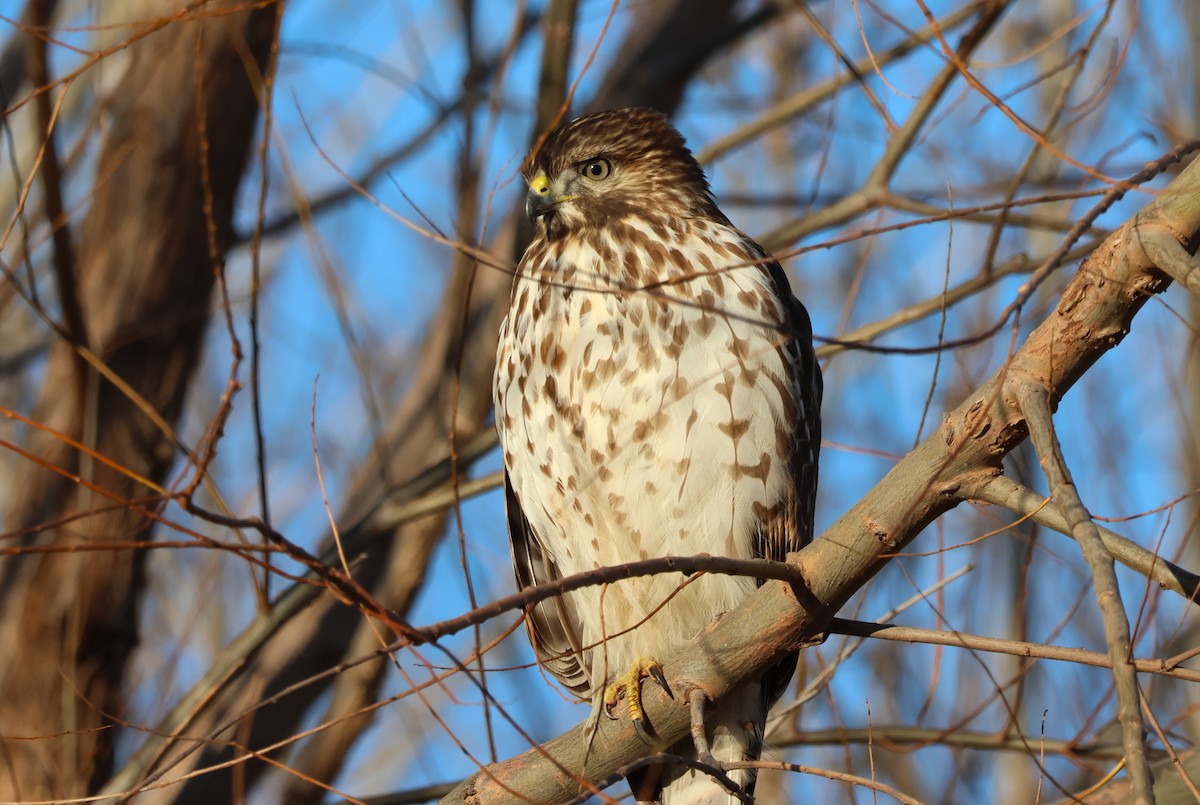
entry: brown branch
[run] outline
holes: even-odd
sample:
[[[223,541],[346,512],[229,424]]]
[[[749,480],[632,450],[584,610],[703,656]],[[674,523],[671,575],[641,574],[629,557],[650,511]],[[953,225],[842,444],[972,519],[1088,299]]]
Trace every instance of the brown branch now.
[[[199,66],[192,48],[201,24],[187,12],[148,23],[159,35],[133,34],[118,47],[129,49],[130,62],[105,112],[103,136],[86,135],[93,155],[89,206],[79,228],[78,299],[84,307],[91,351],[61,332],[41,375],[42,393],[29,418],[61,434],[87,433],[68,388],[81,356],[95,367],[86,412],[90,424],[103,423],[81,442],[129,472],[117,472],[103,462],[83,461],[78,482],[55,471],[74,464],[74,448],[47,431],[33,431],[23,447],[43,461],[43,468],[16,476],[5,528],[19,531],[86,512],[95,513],[66,527],[28,532],[31,543],[68,545],[87,535],[116,535],[138,541],[158,521],[157,512],[128,507],[96,512],[97,489],[124,500],[139,494],[139,477],[163,486],[177,455],[173,441],[159,437],[181,412],[201,349],[214,270],[204,224],[211,220],[223,241],[259,108],[244,79],[244,64],[261,56],[261,24],[277,14],[278,5],[249,11],[241,1],[205,4]],[[116,729],[93,730],[114,723],[128,703],[123,681],[136,646],[139,596],[146,586],[145,550],[87,554],[51,553],[0,558],[0,630],[23,661],[0,667],[0,720],[10,730],[49,735],[70,728],[70,738],[9,746],[7,774],[0,774],[0,799],[62,799],[97,788],[110,773]],[[203,104],[213,145],[207,173],[208,216],[199,167],[197,104]],[[80,74],[75,72],[34,89],[28,97],[36,103]]]
[[[45,214],[52,233],[53,266],[63,318],[63,332],[72,342],[86,346],[88,339],[78,280],[78,269],[74,246],[66,218],[62,190],[63,174],[55,138],[57,110],[49,92],[39,92],[35,100],[39,128],[43,136],[41,170]],[[27,8],[29,27],[28,74],[35,89],[49,84],[46,35],[43,31],[49,24],[54,3],[43,0],[31,0]],[[85,390],[86,365],[78,356],[74,363],[76,374],[76,392],[82,407]],[[59,94],[59,104],[65,95],[65,91]]]
[[[623,580],[667,573],[695,574],[708,573],[774,580],[797,584],[803,583],[800,572],[790,563],[758,559],[739,559],[701,554],[694,556],[665,556],[597,568],[528,587],[459,616],[424,627],[409,627],[405,634],[405,641],[394,646],[433,642],[496,617],[504,612],[526,608],[546,599],[586,587],[616,583]]]
[[[885,726],[873,725],[868,728],[844,728],[806,729],[771,733],[770,742],[772,746],[835,746],[851,744],[869,744],[894,751],[910,752],[930,746],[942,746],[1027,754],[1030,740],[1021,736],[1007,735],[994,732],[970,732],[954,726],[942,728],[895,725]],[[1042,739],[1038,739],[1038,749],[1046,753],[1078,758],[1095,758],[1115,760],[1123,757],[1122,745],[1114,743],[1083,743],[1073,740]]]
[[[1104,547],[1113,559],[1153,581],[1163,588],[1171,590],[1195,603],[1200,595],[1200,577],[1108,529],[1097,526]],[[999,506],[1065,535],[1073,537],[1070,526],[1057,507],[1046,505],[1047,499],[1004,476],[998,476],[976,493],[977,500]]]
[[[874,59],[864,58],[824,83],[805,89],[765,110],[752,121],[700,149],[697,153],[698,162],[705,164],[720,158],[738,148],[784,124],[833,96],[843,88],[860,80],[860,76],[899,59],[921,46],[925,45],[935,36],[934,27],[928,26],[920,32],[906,37],[903,41],[889,49],[874,55]],[[979,7],[990,0],[983,1],[952,12],[938,24],[942,30],[953,28],[978,12]]]
[[[1022,641],[987,637],[959,632],[887,625],[833,618],[827,630],[831,633],[904,642],[962,647],[971,650],[1069,662],[1101,668],[1113,668],[1112,656],[1093,651]],[[1192,682],[1200,682],[1200,671],[1172,666],[1170,659],[1127,659],[1122,659],[1121,664],[1128,664],[1138,671],[1173,677]]]
[[[561,115],[563,102],[568,93],[570,60],[574,50],[574,43],[577,15],[578,0],[554,0],[549,4],[542,22],[543,44],[539,73],[538,95],[533,132],[536,137],[554,125],[554,121]]]
[[[674,0],[670,2],[634,4],[631,28],[612,67],[605,72],[603,83],[588,106],[595,111],[626,106],[650,106],[669,113],[677,108],[695,76],[714,55],[774,19],[780,12],[779,3],[765,3],[743,16],[738,13],[739,4],[728,0]]]
[[[909,117],[893,135],[881,157],[860,189],[826,208],[782,226],[763,236],[760,241],[767,251],[776,253],[807,234],[859,215],[882,202],[887,196],[890,179],[942,97],[959,74],[954,65],[948,64],[938,74],[924,91]],[[1003,14],[1011,4],[1011,0],[992,0],[984,5],[980,16],[964,36],[958,48],[958,52],[964,59],[979,47]]]
[[[1154,804],[1153,783],[1144,746],[1146,726],[1142,717],[1129,622],[1116,580],[1113,559],[1106,549],[1096,526],[1080,497],[1067,465],[1053,425],[1051,396],[1048,386],[1024,375],[1006,387],[1016,396],[1056,505],[1063,515],[1091,570],[1097,599],[1103,618],[1106,642],[1118,700],[1118,718],[1121,722],[1127,767],[1138,803]]]

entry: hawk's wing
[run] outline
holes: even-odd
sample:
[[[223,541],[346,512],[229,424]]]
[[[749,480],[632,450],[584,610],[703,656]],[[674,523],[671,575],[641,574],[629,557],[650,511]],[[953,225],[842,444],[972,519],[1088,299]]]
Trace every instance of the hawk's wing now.
[[[821,434],[820,408],[823,395],[823,378],[812,347],[811,322],[806,309],[792,293],[785,273],[778,261],[766,260],[761,264],[785,310],[785,323],[778,348],[791,369],[794,389],[795,415],[791,427],[791,483],[784,496],[758,525],[754,546],[755,557],[786,562],[788,553],[798,551],[812,540]],[[762,680],[762,692],[766,711],[782,696],[794,673],[798,654],[794,652],[766,673]],[[766,257],[765,252],[753,241],[747,238],[749,248],[761,259]]]
[[[574,608],[563,596],[552,596],[538,602],[527,610],[526,625],[538,661],[568,688],[581,698],[589,698],[592,692],[590,680],[584,668],[582,643],[576,625],[578,621]],[[519,589],[559,579],[559,572],[551,557],[546,554],[521,508],[506,471],[505,478],[506,512],[515,574]]]
[[[769,258],[758,244],[746,237],[747,246],[768,274],[776,295],[784,307],[785,319],[778,348],[792,373],[795,408],[794,421],[790,423],[792,441],[790,456],[791,484],[784,498],[760,524],[754,549],[756,557],[785,562],[788,553],[798,551],[812,540],[821,435],[820,409],[823,395],[823,378],[812,347],[811,322],[806,309],[792,293],[787,277],[779,263]]]

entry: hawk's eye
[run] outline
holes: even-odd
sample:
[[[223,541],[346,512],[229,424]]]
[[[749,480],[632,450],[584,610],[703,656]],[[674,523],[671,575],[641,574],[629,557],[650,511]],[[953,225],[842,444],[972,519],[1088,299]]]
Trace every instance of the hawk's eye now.
[[[581,175],[590,179],[598,181],[607,178],[611,172],[611,164],[607,159],[601,158],[596,158],[583,164],[581,171]]]

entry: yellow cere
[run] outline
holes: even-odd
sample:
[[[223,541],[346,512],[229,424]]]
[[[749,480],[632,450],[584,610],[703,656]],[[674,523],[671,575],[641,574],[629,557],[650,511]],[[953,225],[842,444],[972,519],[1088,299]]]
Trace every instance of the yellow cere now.
[[[529,184],[530,189],[536,193],[544,195],[549,192],[550,182],[544,171],[539,171],[537,175],[533,177]]]

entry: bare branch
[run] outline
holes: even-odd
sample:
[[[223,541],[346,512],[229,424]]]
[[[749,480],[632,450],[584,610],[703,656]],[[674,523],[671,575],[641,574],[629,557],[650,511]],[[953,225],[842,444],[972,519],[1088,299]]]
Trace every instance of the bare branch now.
[[[1104,619],[1106,641],[1119,704],[1118,716],[1122,725],[1127,768],[1133,780],[1135,796],[1140,804],[1154,805],[1153,784],[1144,746],[1146,728],[1142,716],[1128,620],[1117,583],[1111,555],[1106,549],[1095,524],[1080,498],[1068,469],[1053,427],[1049,392],[1046,387],[1024,376],[1014,378],[1006,388],[1016,397],[1037,451],[1054,499],[1092,571],[1096,597]]]
[[[1112,657],[1098,652],[1022,641],[1008,640],[954,632],[853,621],[834,618],[828,627],[831,633],[898,641],[962,647],[969,650],[1009,654],[1015,656],[1049,659],[1103,668],[1113,668]],[[1175,677],[1192,682],[1200,682],[1200,672],[1173,666],[1170,659],[1157,659],[1131,658],[1123,661],[1138,671]]]
[[[1105,548],[1116,561],[1154,581],[1162,587],[1180,594],[1195,604],[1200,596],[1200,577],[1106,528],[1096,526]],[[1074,538],[1070,527],[1057,506],[1047,505],[1048,500],[1006,477],[1000,475],[978,490],[976,496],[978,500],[1002,507],[1065,535]]]

